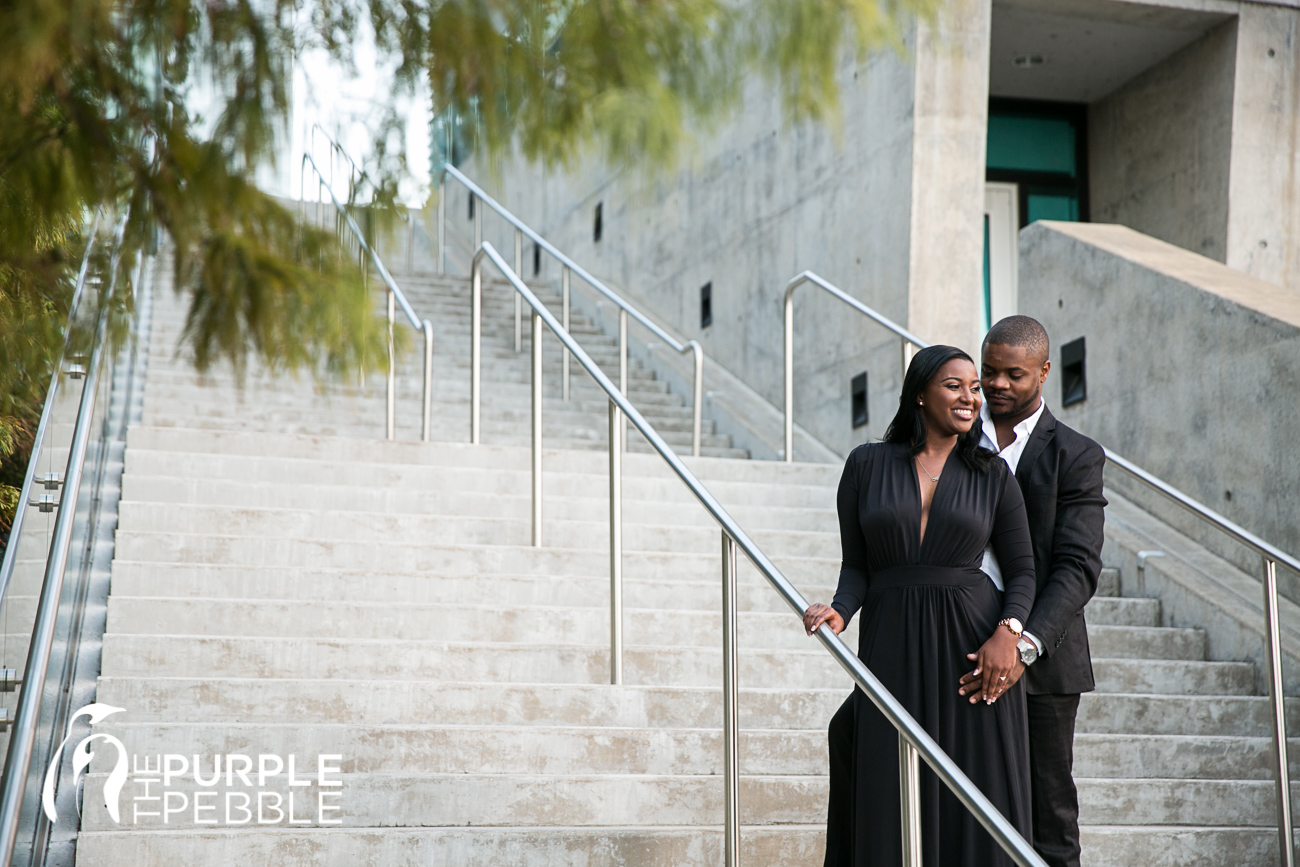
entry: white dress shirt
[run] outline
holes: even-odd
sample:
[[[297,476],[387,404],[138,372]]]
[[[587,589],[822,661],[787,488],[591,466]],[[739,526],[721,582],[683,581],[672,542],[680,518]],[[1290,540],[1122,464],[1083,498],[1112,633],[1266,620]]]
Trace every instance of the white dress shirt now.
[[[1013,428],[1015,439],[1004,449],[999,449],[996,436],[996,431],[986,402],[981,405],[980,415],[983,425],[980,445],[998,454],[1005,462],[1014,476],[1026,445],[1045,409],[1045,405],[1040,396],[1040,404],[1036,411]],[[1000,591],[1004,589],[1000,566],[990,545],[984,552],[981,571],[985,572]],[[1043,646],[1039,639],[1025,631],[1022,636],[1031,641],[1041,654]]]

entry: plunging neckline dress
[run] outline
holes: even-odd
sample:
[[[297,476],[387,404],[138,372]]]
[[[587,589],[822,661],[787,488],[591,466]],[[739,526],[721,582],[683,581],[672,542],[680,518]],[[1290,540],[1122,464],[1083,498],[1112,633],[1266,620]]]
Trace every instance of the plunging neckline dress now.
[[[990,706],[958,695],[959,678],[975,667],[965,656],[978,650],[1006,617],[1026,620],[1036,591],[1033,558],[1023,500],[1015,479],[1001,460],[992,460],[986,473],[968,467],[955,450],[945,462],[932,498],[924,538],[920,534],[921,494],[912,457],[905,445],[878,443],[858,447],[847,460],[837,499],[844,556],[833,606],[847,622],[860,611],[859,657],[1027,840],[1031,834],[1028,739],[1023,683],[1019,683]],[[857,688],[833,718],[830,730],[831,778],[826,860],[827,867],[890,867],[901,864],[897,731]],[[922,852],[925,867],[1002,867],[1013,863],[967,810],[921,762]],[[990,543],[1002,566],[1005,594],[978,568]]]

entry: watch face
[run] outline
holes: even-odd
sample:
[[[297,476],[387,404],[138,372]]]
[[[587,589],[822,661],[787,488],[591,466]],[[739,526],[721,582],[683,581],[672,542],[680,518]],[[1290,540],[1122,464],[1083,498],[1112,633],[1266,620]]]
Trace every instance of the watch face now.
[[[1019,646],[1020,656],[1021,662],[1026,665],[1032,664],[1038,657],[1038,653],[1033,644],[1027,641],[1022,641]]]

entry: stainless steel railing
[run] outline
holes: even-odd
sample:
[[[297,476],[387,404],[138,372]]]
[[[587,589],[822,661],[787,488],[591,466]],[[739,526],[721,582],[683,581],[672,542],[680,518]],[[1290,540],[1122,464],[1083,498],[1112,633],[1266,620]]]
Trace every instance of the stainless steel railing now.
[[[1285,867],[1295,867],[1289,785],[1290,779],[1286,747],[1286,733],[1276,575],[1276,565],[1279,561],[1300,574],[1300,561],[1277,548],[1109,449],[1103,449],[1108,463],[1156,491],[1190,513],[1236,539],[1261,556],[1266,663],[1272,710],[1273,742],[1281,864]],[[910,360],[911,347],[924,348],[931,345],[814,273],[807,270],[788,282],[784,291],[785,461],[793,461],[793,294],[798,287],[807,283],[817,286],[895,334],[902,340],[904,373]]]
[[[88,360],[75,371],[83,381],[63,478],[49,477],[38,482],[35,475],[53,409],[58,399],[60,378],[71,366],[66,352],[87,280],[86,274],[95,235],[88,244],[70,307],[64,354],[54,372],[42,412],[23,489],[0,574],[0,588],[7,591],[18,558],[24,514],[28,505],[46,505],[30,499],[36,484],[47,481],[62,487],[59,500],[48,504],[57,512],[45,564],[16,710],[12,724],[0,793],[0,864],[9,864],[14,852],[37,733],[43,690],[49,669],[87,453],[97,422],[95,411],[108,336],[112,297],[118,273],[122,235],[126,221],[123,217],[117,226],[110,261],[110,282],[97,310]]]
[[[424,341],[424,352],[422,406],[422,441],[428,442],[431,436],[433,389],[433,326],[428,319],[421,320],[375,250],[368,242],[348,210],[340,201],[311,154],[304,153],[302,164],[305,185],[305,169],[309,163],[318,177],[320,187],[327,192],[338,213],[353,235],[361,257],[368,257],[386,286],[387,297],[388,345],[388,367],[386,389],[386,438],[393,441],[396,437],[396,379],[397,359],[393,332],[396,315],[395,307],[399,305],[413,329],[422,334]],[[364,271],[368,271],[363,260],[360,264]]]
[[[348,203],[354,203],[359,185],[357,181],[364,181],[377,193],[379,189],[367,172],[353,159],[347,151],[319,122],[314,122],[311,128],[310,154],[316,154],[315,136],[318,131],[330,145],[331,160],[329,168],[331,174],[330,183],[333,184],[333,155],[341,156],[350,166]],[[409,275],[413,269],[413,251],[416,225],[409,212],[400,210],[396,213],[407,226],[406,270]]]
[[[519,298],[531,308],[532,358],[532,406],[533,544],[540,547],[542,508],[541,350],[544,325],[549,328],[609,398],[611,602],[611,682],[617,684],[622,680],[621,455],[618,434],[625,414],[721,528],[723,609],[723,698],[725,821],[724,846],[727,867],[736,867],[739,861],[737,623],[736,574],[738,548],[801,619],[809,604],[682,461],[673,450],[541,302],[489,242],[481,242],[472,261],[474,341],[477,345],[482,267],[489,261],[514,288]],[[1020,867],[1047,867],[1038,854],[828,625],[823,624],[816,633],[819,640],[898,731],[900,755],[900,792],[907,867],[921,867],[919,759],[924,759],[933,772],[958,798]]]
[[[693,377],[692,456],[699,456],[701,450],[704,352],[701,345],[695,339],[682,343],[558,249],[494,199],[454,166],[444,163],[441,179],[444,192],[439,196],[438,221],[439,273],[446,272],[446,178],[450,176],[467,189],[472,202],[483,202],[514,228],[514,274],[522,273],[523,240],[525,236],[561,265],[563,327],[567,331],[569,326],[571,275],[575,275],[614,304],[619,310],[619,375],[620,391],[627,392],[628,329],[629,317],[647,329],[679,354],[692,353],[694,362]],[[516,351],[522,351],[522,310],[520,297],[516,295],[515,304]],[[482,208],[474,207],[474,247],[477,252],[483,243],[482,224]],[[562,393],[564,401],[569,399],[569,354],[566,350],[562,355]]]
[[[786,283],[784,298],[784,460],[791,463],[794,459],[794,395],[793,386],[794,292],[802,285],[809,284],[821,289],[900,337],[902,342],[902,366],[904,374],[911,358],[912,347],[924,348],[928,343],[843,291],[811,271],[804,271]]]
[[[1275,775],[1280,853],[1282,867],[1294,867],[1295,863],[1283,683],[1276,566],[1279,562],[1300,574],[1300,561],[1281,550],[1112,451],[1105,448],[1106,459],[1111,465],[1160,494],[1186,511],[1228,535],[1257,553],[1261,560],[1267,679],[1271,701],[1273,738],[1272,748],[1276,771]]]

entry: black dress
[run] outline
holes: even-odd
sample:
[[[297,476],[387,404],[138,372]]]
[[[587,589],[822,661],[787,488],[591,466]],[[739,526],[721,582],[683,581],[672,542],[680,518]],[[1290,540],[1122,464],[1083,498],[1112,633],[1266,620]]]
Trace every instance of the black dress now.
[[[932,499],[924,540],[920,538],[920,491],[912,459],[905,446],[878,442],[856,448],[847,461],[838,492],[843,561],[833,606],[847,622],[861,608],[859,657],[1027,840],[1031,833],[1029,765],[1025,700],[1021,682],[990,706],[958,695],[959,678],[975,667],[965,656],[978,650],[1005,618],[1027,619],[1035,592],[1034,564],[1023,500],[1017,483],[1002,460],[994,459],[987,474],[970,469],[954,450],[944,467]],[[856,688],[830,725],[830,797],[826,867],[891,867],[901,864],[901,846],[897,732],[866,695]],[[921,761],[922,854],[925,867],[999,867],[1013,864],[990,835]],[[1004,595],[979,568],[985,546],[991,542],[1003,570]]]

